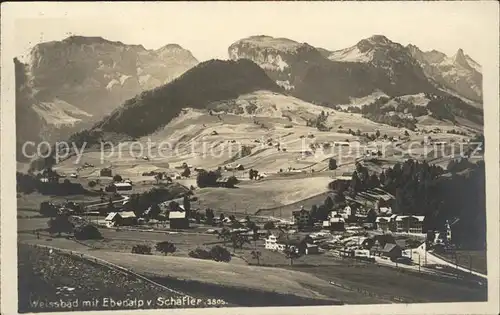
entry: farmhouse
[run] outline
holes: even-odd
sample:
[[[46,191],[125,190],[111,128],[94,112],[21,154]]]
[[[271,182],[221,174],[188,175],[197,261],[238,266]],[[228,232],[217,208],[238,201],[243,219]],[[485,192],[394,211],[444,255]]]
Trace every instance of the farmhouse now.
[[[393,243],[386,243],[384,247],[380,252],[381,256],[388,257],[392,260],[394,260],[402,256],[402,250],[397,244]]]
[[[125,226],[136,225],[137,223],[137,218],[134,212],[132,211],[128,211],[124,212],[113,212],[109,213],[107,217],[105,218],[105,222],[108,227],[117,226]]]
[[[125,191],[132,190],[132,184],[127,182],[123,182],[121,183],[113,183],[114,188],[115,186],[116,191]]]
[[[350,183],[352,179],[352,173],[344,172],[341,176],[337,176],[335,179],[339,181],[349,182]]]
[[[188,219],[185,211],[170,211],[169,214],[170,228],[173,229],[185,229],[189,228],[189,221]]]
[[[221,177],[216,180],[216,185],[219,187],[231,188],[235,186],[234,185],[235,183],[228,177]]]
[[[100,176],[103,177],[112,177],[112,172],[110,168],[104,168],[100,170]]]
[[[377,230],[382,231],[394,231],[395,229],[395,224],[394,220],[396,216],[397,215],[393,215],[391,216],[381,216],[377,217],[375,222],[376,224]]]
[[[391,215],[392,213],[392,208],[390,207],[379,207],[379,213],[382,215]]]
[[[341,217],[331,217],[329,221],[329,227],[331,231],[344,231],[345,229],[345,220]]]
[[[309,226],[311,222],[310,212],[306,210],[302,207],[301,210],[292,212],[293,218],[293,224],[297,225],[299,229]]]

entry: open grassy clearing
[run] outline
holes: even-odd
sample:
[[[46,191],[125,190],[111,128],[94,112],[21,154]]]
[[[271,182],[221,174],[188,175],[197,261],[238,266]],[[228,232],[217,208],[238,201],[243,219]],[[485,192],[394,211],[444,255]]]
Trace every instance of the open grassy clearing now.
[[[435,255],[444,259],[452,263],[467,269],[471,268],[474,271],[479,272],[483,274],[487,274],[487,257],[485,249],[484,251],[477,250],[471,251],[465,250],[457,250],[453,252],[447,252],[442,254],[438,254],[434,253]]]
[[[397,296],[414,303],[483,301],[487,300],[487,287],[472,287],[452,282],[449,283],[435,279],[431,279],[413,274],[398,272],[391,268],[381,267],[370,264],[360,264],[350,266],[346,264],[340,264],[334,267],[311,267],[289,266],[290,269],[303,271],[317,276],[323,279],[330,281],[338,282],[351,287],[369,291],[381,296]]]
[[[24,244],[18,244],[18,265],[19,293],[18,310],[22,313],[27,312],[93,310],[122,309],[126,308],[95,306],[83,306],[83,300],[100,299],[102,304],[102,298],[111,298],[117,300],[123,300],[128,298],[155,299],[159,296],[176,296],[171,292],[132,276],[94,263],[55,252],[50,253],[48,249],[38,248]],[[79,304],[69,308],[55,308],[39,306],[34,306],[31,302],[58,301],[60,299],[67,301],[79,300]]]

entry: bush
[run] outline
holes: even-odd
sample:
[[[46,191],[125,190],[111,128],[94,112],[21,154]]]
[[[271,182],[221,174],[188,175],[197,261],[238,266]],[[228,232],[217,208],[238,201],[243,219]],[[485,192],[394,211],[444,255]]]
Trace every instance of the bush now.
[[[190,167],[185,167],[182,173],[181,172],[181,176],[185,177],[189,177],[191,173],[190,169],[188,168]]]
[[[329,161],[329,170],[333,170],[337,169],[337,162],[334,158],[330,158]]]
[[[170,242],[166,241],[162,242],[160,242],[156,244],[156,250],[166,255],[169,253],[174,253],[176,250],[176,248],[174,244]]]
[[[39,209],[40,215],[47,217],[55,217],[58,213],[56,206],[51,203],[47,201],[45,201],[40,204],[40,211]]]
[[[198,173],[196,181],[199,188],[210,187],[212,187],[216,186],[217,180],[220,176],[220,173],[213,171],[200,170]]]
[[[151,247],[147,245],[136,245],[132,247],[132,251],[131,252],[135,254],[151,255]]]
[[[269,221],[265,223],[263,227],[266,230],[270,230],[275,228],[274,222],[270,221]]]
[[[92,188],[96,186],[97,185],[96,181],[92,180],[90,182],[89,180],[88,186]]]
[[[227,182],[227,186],[230,187],[234,187],[237,183],[238,185],[239,181],[235,176],[232,176],[228,178]]]
[[[231,259],[231,255],[229,251],[225,248],[219,245],[215,245],[210,251],[210,255],[213,260],[219,262],[229,262]]]
[[[74,235],[77,240],[102,239],[103,238],[100,232],[97,228],[97,227],[91,224],[87,224],[75,228],[74,231]]]
[[[207,250],[199,248],[196,249],[191,251],[188,254],[190,257],[198,259],[204,259],[206,260],[211,259],[211,255],[210,254]]]
[[[65,215],[58,215],[54,218],[52,218],[47,222],[48,226],[48,230],[50,234],[54,234],[56,233],[60,235],[61,233],[65,233],[69,234],[69,233],[73,232],[73,224],[69,221],[69,217]]]
[[[113,176],[113,181],[117,182],[121,182],[123,179],[120,175],[116,174],[117,175]]]

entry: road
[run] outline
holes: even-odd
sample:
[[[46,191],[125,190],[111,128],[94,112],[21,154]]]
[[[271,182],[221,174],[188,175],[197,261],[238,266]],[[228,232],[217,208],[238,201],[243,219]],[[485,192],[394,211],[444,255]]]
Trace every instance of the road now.
[[[428,251],[425,253],[426,246],[424,241],[424,243],[413,251],[420,255],[422,256],[420,257],[426,257],[427,264],[431,264],[442,265],[447,266],[451,268],[457,269],[463,272],[472,274],[486,280],[487,279],[487,275],[458,266],[434,255],[432,252]]]
[[[86,211],[87,210],[90,208],[105,206],[106,206],[109,204],[109,200],[108,202],[104,202],[93,204],[87,204],[85,207]],[[112,201],[112,204],[123,203],[130,199],[130,197],[128,196],[122,196],[123,198],[118,200]]]

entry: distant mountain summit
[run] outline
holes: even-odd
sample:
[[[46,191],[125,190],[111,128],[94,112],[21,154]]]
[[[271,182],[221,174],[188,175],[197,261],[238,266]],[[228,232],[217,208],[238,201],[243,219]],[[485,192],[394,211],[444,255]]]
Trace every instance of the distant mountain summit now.
[[[228,49],[229,57],[234,60],[241,59],[250,59],[262,67],[271,78],[295,96],[305,100],[330,106],[347,103],[353,97],[364,97],[379,90],[391,96],[395,96],[425,92],[433,92],[437,90],[428,80],[419,64],[402,45],[393,42],[384,36],[378,35],[362,40],[354,46],[346,49],[330,52],[326,49],[316,48],[306,43],[299,43],[292,40],[261,35],[242,39],[232,44]]]
[[[407,47],[413,57],[419,62],[425,73],[430,79],[461,96],[477,102],[482,102],[482,81],[481,66],[469,56],[465,54],[463,50],[459,48],[454,56],[449,57],[444,53],[434,50],[428,52],[424,52],[414,45],[408,45]]]
[[[30,52],[25,64],[16,59],[16,76],[23,78],[15,83],[20,96],[15,104],[19,109],[16,118],[20,128],[24,128],[27,121],[31,122],[32,130],[21,131],[20,141],[30,140],[52,140],[56,135],[67,134],[67,129],[73,130],[97,121],[127,100],[141,92],[169,82],[199,63],[191,52],[176,44],[170,44],[156,50],[147,50],[141,45],[128,45],[98,37],[71,36],[61,41],[54,41],[37,44]]]

